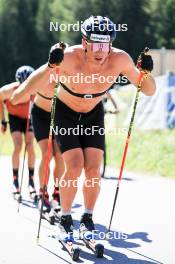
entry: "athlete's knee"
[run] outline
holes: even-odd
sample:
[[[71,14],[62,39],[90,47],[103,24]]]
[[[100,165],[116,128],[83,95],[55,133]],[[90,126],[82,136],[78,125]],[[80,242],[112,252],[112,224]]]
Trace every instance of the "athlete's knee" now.
[[[28,152],[34,152],[33,140],[26,142],[26,148]]]
[[[97,178],[97,180],[100,180],[100,167],[98,166],[88,166],[84,168],[85,172],[85,174],[86,178],[90,179],[95,178]]]
[[[82,171],[83,167],[83,161],[80,159],[74,159],[70,162],[68,163],[70,164],[66,164],[66,175],[68,175],[68,177],[74,179],[79,177]]]
[[[22,141],[20,140],[16,140],[14,144],[14,152],[17,153],[21,151],[22,147]]]
[[[59,164],[62,164],[60,163],[64,164],[64,161],[62,156],[61,153],[56,152],[58,153],[54,154],[54,157],[53,155],[55,162],[55,164],[59,166]]]

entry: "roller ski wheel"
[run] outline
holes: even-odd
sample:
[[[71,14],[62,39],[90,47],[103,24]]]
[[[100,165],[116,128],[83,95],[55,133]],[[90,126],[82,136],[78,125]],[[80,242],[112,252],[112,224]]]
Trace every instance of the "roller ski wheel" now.
[[[79,247],[75,246],[73,242],[71,241],[59,240],[59,241],[62,245],[64,249],[68,252],[71,257],[73,261],[78,261],[80,256],[81,249]]]
[[[104,251],[104,245],[100,243],[94,238],[94,234],[92,232],[88,231],[81,231],[80,234],[80,236],[82,240],[87,248],[91,249],[96,256],[96,257],[101,258],[103,257]]]
[[[95,245],[95,254],[98,258],[102,258],[104,254],[104,245],[98,243],[98,244]]]
[[[72,260],[77,261],[79,260],[80,252],[81,252],[80,248],[74,245],[73,228],[73,221],[71,215],[67,215],[65,216],[61,216],[59,225],[60,233],[60,237],[59,241],[62,245],[64,249],[68,252],[72,259]]]
[[[84,243],[85,244],[87,248],[91,249],[96,256],[96,257],[101,258],[103,257],[104,253],[104,245],[100,243],[99,244],[97,240],[92,237],[95,236],[91,233],[90,235],[90,231],[86,231],[88,232],[81,233],[81,238]]]

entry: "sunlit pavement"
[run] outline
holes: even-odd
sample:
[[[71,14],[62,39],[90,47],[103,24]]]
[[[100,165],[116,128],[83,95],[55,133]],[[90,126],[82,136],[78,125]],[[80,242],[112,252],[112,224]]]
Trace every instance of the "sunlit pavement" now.
[[[175,196],[175,181],[157,176],[136,175],[131,173],[124,172],[123,179],[121,184],[112,226],[112,230],[116,232],[116,239],[112,239],[107,241],[102,240],[105,246],[105,253],[103,259],[97,259],[93,253],[83,245],[81,241],[77,241],[82,251],[79,263],[103,263],[136,264],[150,264],[154,263],[175,264],[174,244],[175,230],[175,212],[174,208]],[[0,264],[10,264],[15,263],[22,264],[45,263],[53,264],[58,263],[73,263],[67,252],[63,251],[61,245],[57,240],[57,226],[52,226],[43,219],[42,222],[39,244],[36,239],[39,219],[39,215],[38,211],[29,200],[27,189],[27,168],[25,171],[22,195],[25,200],[20,206],[19,214],[17,212],[18,204],[12,199],[11,192],[11,182],[12,178],[11,171],[11,162],[10,158],[0,156],[0,194],[1,208],[0,231]],[[108,179],[102,180],[102,189],[95,209],[94,220],[96,224],[96,228],[101,232],[106,232],[106,228],[109,224],[111,212],[117,181],[116,179],[118,175],[115,170],[108,169],[106,175]],[[80,188],[75,200],[72,212],[73,218],[75,221],[75,228],[78,228],[78,221],[83,211],[82,201],[83,201],[81,190],[82,178],[80,180]],[[51,178],[49,187],[51,195],[53,187],[53,181]],[[38,186],[37,172],[36,174],[36,185]]]

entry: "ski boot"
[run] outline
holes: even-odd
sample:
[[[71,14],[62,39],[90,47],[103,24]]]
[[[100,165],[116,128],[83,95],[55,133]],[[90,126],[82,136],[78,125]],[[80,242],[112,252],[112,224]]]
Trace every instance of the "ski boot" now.
[[[13,177],[13,189],[12,193],[14,200],[18,201],[20,204],[22,200],[22,197],[20,193],[19,183],[17,177]]]
[[[32,200],[33,200],[35,204],[38,202],[38,194],[37,196],[36,191],[34,183],[33,177],[30,177],[28,187],[29,191],[29,195]]]
[[[54,191],[52,195],[52,198],[51,205],[54,212],[55,218],[56,216],[59,220],[60,218],[59,213],[61,209],[60,202],[59,188],[57,186],[56,188],[55,186]]]
[[[74,244],[73,229],[73,221],[71,215],[67,215],[65,216],[61,216],[60,222],[59,225],[60,234],[59,235],[59,241],[62,245],[64,249],[68,252],[72,259],[72,260],[76,261],[79,259],[80,253],[81,251],[79,247],[78,247]]]
[[[80,237],[83,241],[87,247],[91,249],[97,257],[102,258],[104,253],[104,245],[100,243],[99,244],[97,238],[96,240],[95,227],[92,218],[92,214],[84,213],[81,218],[80,223],[79,231],[80,235]]]

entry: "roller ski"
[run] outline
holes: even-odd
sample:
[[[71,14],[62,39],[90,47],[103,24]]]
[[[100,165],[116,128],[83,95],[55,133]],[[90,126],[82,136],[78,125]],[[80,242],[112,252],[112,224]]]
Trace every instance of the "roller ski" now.
[[[49,222],[52,225],[56,224],[55,223],[55,217],[52,210],[51,211],[51,206],[49,200],[49,196],[47,192],[46,191],[43,202],[42,214],[42,218]],[[41,211],[42,201],[43,197],[41,196],[43,196],[41,192],[40,193],[39,197],[40,197],[38,204],[39,211]]]
[[[20,190],[18,181],[19,180],[14,177],[13,185],[12,189],[13,187],[12,194],[12,195],[14,199],[15,200],[20,203],[22,202],[22,197],[20,191]]]
[[[80,237],[86,246],[87,248],[91,249],[98,258],[102,258],[104,253],[104,245],[98,242],[95,237],[95,227],[92,219],[92,215],[90,214],[85,213],[81,218],[80,225],[79,229]]]
[[[29,196],[32,201],[36,204],[38,203],[38,195],[36,193],[35,187],[33,179],[33,178],[32,176],[29,180],[28,191],[29,189]]]
[[[60,212],[61,210],[60,201],[59,188],[57,187],[56,186],[52,195],[51,208],[52,206],[53,213],[56,219],[57,218],[59,221],[60,219]]]
[[[67,215],[65,216],[61,216],[60,222],[59,225],[60,233],[59,237],[59,241],[62,245],[64,249],[68,252],[72,259],[72,260],[77,261],[79,260],[80,252],[81,251],[80,248],[74,245],[73,228],[73,223],[71,215]]]

